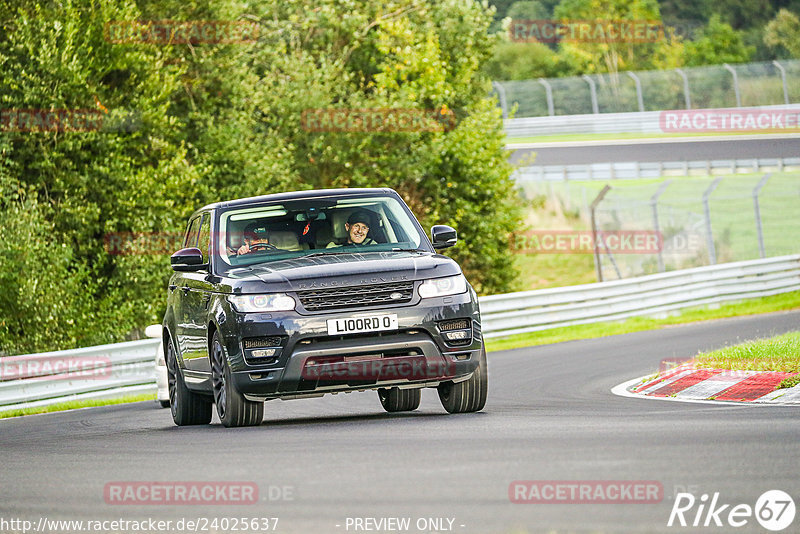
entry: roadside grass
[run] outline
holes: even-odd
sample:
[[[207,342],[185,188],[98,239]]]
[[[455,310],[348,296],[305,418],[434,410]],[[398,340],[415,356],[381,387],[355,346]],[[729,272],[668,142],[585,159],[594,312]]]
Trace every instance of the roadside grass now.
[[[589,254],[515,254],[515,266],[520,274],[518,278],[518,289],[522,291],[593,283],[597,281],[593,255]]]
[[[703,201],[704,193],[716,178],[722,178],[709,201],[717,264],[756,259],[760,257],[758,228],[756,224],[752,192],[757,187],[765,172],[730,175],[707,175],[675,176],[660,196],[662,229],[665,239],[680,236],[676,250],[665,255],[663,259],[667,271],[707,265],[709,259]],[[537,218],[529,214],[527,223],[531,229],[587,230],[590,225],[589,205],[606,184],[605,180],[571,180],[564,182],[523,182],[522,194],[531,204],[529,211],[537,214],[545,209],[550,216]],[[800,227],[796,209],[798,172],[774,171],[759,196],[763,243],[766,256],[780,256],[800,252],[796,237]],[[610,208],[598,210],[597,220],[600,227],[608,229],[649,230],[654,229],[649,201],[669,177],[636,179],[618,179],[607,182],[613,187],[604,200]],[[589,258],[567,258],[560,256],[556,281],[563,286],[585,283],[593,269]],[[658,259],[655,254],[622,254],[615,257],[624,277],[658,273]],[[518,259],[517,264],[522,272],[520,290],[552,286],[537,283],[538,278],[547,282],[546,276],[534,276],[535,271],[526,271],[527,263],[540,272],[555,268],[551,260],[535,259],[528,260]]]
[[[150,400],[154,401],[154,394],[141,394],[139,395],[132,395],[109,399],[79,400],[38,407],[19,409],[4,411],[0,411],[0,419],[55,412],[91,407],[128,403],[146,401]]]
[[[486,348],[489,352],[556,343],[582,339],[596,338],[661,328],[669,326],[716,319],[759,314],[771,312],[800,309],[800,290],[779,295],[725,304],[715,307],[706,306],[687,309],[672,316],[661,318],[633,318],[623,321],[570,326],[486,340]]]
[[[731,370],[774,371],[800,373],[800,330],[769,338],[751,340],[740,344],[697,355],[694,360],[695,365],[703,367]],[[800,383],[799,374],[784,380],[778,388],[791,387]]]

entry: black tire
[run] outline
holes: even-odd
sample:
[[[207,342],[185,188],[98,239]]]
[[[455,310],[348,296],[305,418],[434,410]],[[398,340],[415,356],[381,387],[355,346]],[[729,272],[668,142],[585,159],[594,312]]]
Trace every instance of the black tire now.
[[[397,387],[378,389],[379,400],[384,409],[388,412],[396,412],[416,410],[419,406],[421,401],[421,389],[399,389]]]
[[[170,401],[161,401],[163,407],[165,402],[170,407],[173,420],[177,426],[200,425],[210,423],[212,415],[212,405],[209,398],[191,391],[187,388],[181,371],[177,363],[177,357],[171,339],[167,343],[165,359],[166,360]]]
[[[478,368],[468,380],[457,383],[449,382],[440,384],[437,389],[441,403],[448,413],[463,413],[476,412],[483,409],[487,398],[488,382],[487,365],[485,349],[482,349]]]
[[[260,425],[263,419],[264,402],[249,401],[237,391],[231,377],[230,367],[216,332],[212,339],[211,349],[212,377],[212,383],[217,413],[222,424],[227,427],[255,426]]]

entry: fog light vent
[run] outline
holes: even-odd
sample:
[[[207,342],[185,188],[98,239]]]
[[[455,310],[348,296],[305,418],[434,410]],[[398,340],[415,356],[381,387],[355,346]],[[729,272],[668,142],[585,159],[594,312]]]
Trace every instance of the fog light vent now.
[[[465,330],[470,328],[470,324],[469,319],[457,319],[451,320],[443,321],[439,323],[439,327],[440,331],[445,332],[455,330]],[[459,339],[464,339],[462,338],[456,338]]]

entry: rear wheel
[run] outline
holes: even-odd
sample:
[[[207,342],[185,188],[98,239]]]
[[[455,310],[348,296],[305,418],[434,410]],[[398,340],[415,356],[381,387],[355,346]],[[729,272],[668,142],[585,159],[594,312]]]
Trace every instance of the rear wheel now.
[[[383,408],[388,412],[410,411],[415,410],[419,407],[421,400],[421,389],[399,389],[397,387],[378,389],[378,395]]]
[[[165,360],[167,368],[169,395],[170,399],[168,403],[171,409],[171,414],[176,425],[181,426],[209,424],[212,414],[212,407],[209,399],[188,389],[185,383],[177,362],[177,357],[171,338],[167,343]]]
[[[487,399],[488,381],[487,366],[485,349],[482,348],[479,365],[468,380],[457,383],[450,382],[439,384],[438,392],[442,405],[448,413],[460,413],[477,412],[484,408]]]
[[[263,417],[264,402],[255,402],[247,400],[242,394],[237,391],[231,377],[231,371],[216,332],[213,337],[211,346],[212,374],[212,383],[217,413],[222,424],[226,427],[255,426],[261,424]]]

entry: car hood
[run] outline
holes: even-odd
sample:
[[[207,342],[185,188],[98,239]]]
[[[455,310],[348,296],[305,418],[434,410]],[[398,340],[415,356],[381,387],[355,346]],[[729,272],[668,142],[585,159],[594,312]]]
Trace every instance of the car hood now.
[[[232,292],[252,293],[267,291],[280,292],[409,281],[455,275],[461,272],[460,268],[454,260],[438,254],[409,252],[377,252],[373,253],[352,253],[326,256],[304,257],[254,265],[230,271],[228,275]]]

